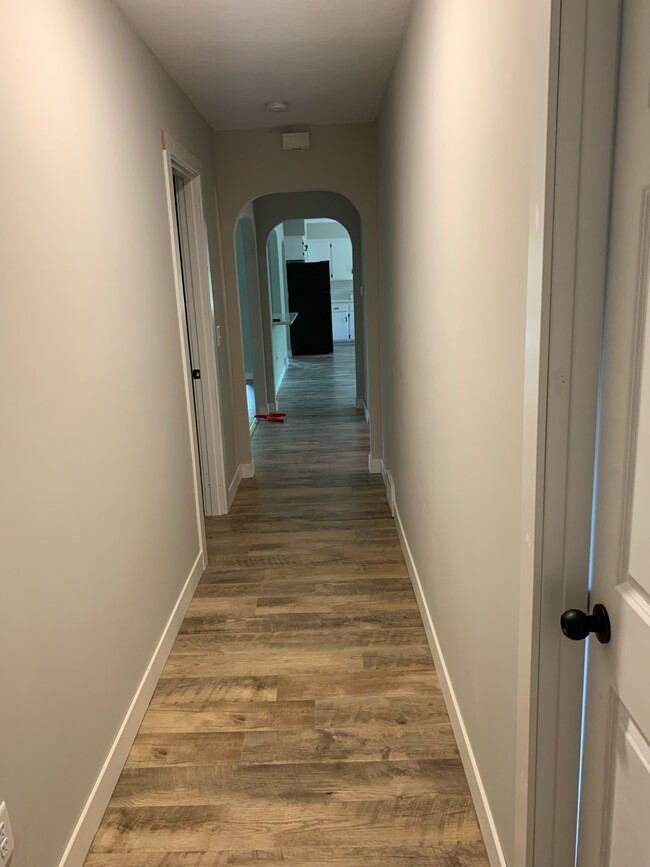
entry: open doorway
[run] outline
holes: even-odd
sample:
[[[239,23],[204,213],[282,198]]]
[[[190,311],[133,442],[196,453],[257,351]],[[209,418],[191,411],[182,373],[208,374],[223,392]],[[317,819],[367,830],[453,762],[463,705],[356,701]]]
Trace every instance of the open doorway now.
[[[369,446],[364,463],[367,472],[381,472],[381,459],[372,456],[372,442],[379,443],[379,402],[376,396],[378,364],[369,365],[370,353],[375,359],[374,332],[368,325],[368,316],[374,324],[374,308],[368,301],[365,282],[367,278],[364,227],[359,210],[348,198],[332,191],[304,191],[265,194],[250,201],[241,208],[233,225],[233,255],[239,294],[246,281],[254,371],[254,387],[258,414],[287,411],[291,402],[294,408],[319,403],[318,412],[325,406],[350,415],[350,420],[359,422],[365,430],[361,438],[369,437]],[[289,289],[288,267],[300,262],[305,266],[317,266],[319,262],[329,284],[326,311],[321,316],[321,324],[328,323],[333,347],[327,354],[299,355],[294,340],[298,320]],[[252,440],[247,416],[244,348],[234,359],[235,375],[241,386],[237,402],[238,450],[244,478],[244,467],[251,475],[256,475],[259,426]],[[308,368],[316,390],[305,403],[308,378],[298,373],[299,359],[304,363],[304,374]],[[237,230],[243,233],[237,250]],[[307,358],[317,360],[319,364],[308,365]],[[244,313],[244,306],[240,303],[238,312]],[[252,249],[257,260],[251,262]]]
[[[266,246],[266,259],[272,343],[274,388],[277,406],[281,408],[282,401],[281,388],[286,370],[292,365],[298,375],[298,366],[303,373],[309,369],[324,381],[333,373],[341,405],[357,407],[356,390],[355,313],[353,251],[351,238],[346,228],[336,220],[328,218],[289,219],[275,226],[269,234]],[[305,389],[311,385],[305,380]]]

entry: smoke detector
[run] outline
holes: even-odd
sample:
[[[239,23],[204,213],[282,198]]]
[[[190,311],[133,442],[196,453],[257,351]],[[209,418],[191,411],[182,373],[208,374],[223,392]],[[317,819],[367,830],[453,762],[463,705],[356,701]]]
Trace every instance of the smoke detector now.
[[[289,104],[283,101],[272,101],[265,104],[266,109],[270,112],[277,113],[281,112],[285,112],[288,110]]]

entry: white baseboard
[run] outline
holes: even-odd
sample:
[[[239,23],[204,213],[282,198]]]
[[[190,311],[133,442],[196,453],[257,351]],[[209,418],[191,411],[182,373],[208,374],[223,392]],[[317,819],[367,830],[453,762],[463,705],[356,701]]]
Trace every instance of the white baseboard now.
[[[477,814],[491,867],[507,867],[506,861],[476,760],[461,713],[433,622],[423,591],[418,573],[404,529],[396,501],[393,508],[397,532],[422,618],[443,694]]]
[[[247,479],[255,477],[255,462],[253,458],[250,463],[242,464],[240,468],[241,470],[241,478]]]
[[[366,422],[369,423],[370,421],[370,416],[368,407],[364,399],[363,403],[362,408],[364,412]]]
[[[368,470],[370,474],[380,474],[382,470],[382,460],[379,458],[373,458],[370,454],[368,457]]]
[[[239,465],[228,487],[227,494],[227,506],[229,511],[236,494],[243,475],[243,465]]]
[[[270,413],[277,412],[277,403],[275,402],[269,402],[267,411]]]
[[[204,554],[201,550],[183,587],[107,756],[59,863],[58,867],[82,867],[126,760],[163,669],[166,661],[204,568]]]
[[[276,396],[279,390],[289,366],[289,359],[287,356],[284,361],[283,369],[275,386]],[[276,404],[277,407],[277,401]]]
[[[259,420],[255,417],[253,417],[249,422],[249,429],[251,436],[252,436],[257,427],[259,423]]]
[[[392,475],[385,465],[383,459],[381,461],[381,471],[385,486],[387,499],[390,510],[393,517],[395,516],[395,487]]]

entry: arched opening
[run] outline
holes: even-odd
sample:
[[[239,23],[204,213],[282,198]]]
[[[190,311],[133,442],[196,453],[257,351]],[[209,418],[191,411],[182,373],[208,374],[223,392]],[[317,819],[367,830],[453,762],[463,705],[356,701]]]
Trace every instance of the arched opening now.
[[[270,308],[273,373],[276,406],[281,407],[280,389],[290,360],[295,367],[304,358],[303,368],[326,369],[328,361],[323,358],[319,361],[311,356],[333,356],[331,361],[336,362],[341,400],[356,408],[356,372],[353,267],[353,247],[349,232],[340,222],[328,217],[284,220],[273,228],[266,241],[266,268]]]
[[[258,401],[257,412],[282,410],[284,377],[293,359],[310,354],[294,347],[295,332],[301,330],[297,320],[291,323],[293,311],[290,295],[288,267],[302,263],[305,267],[318,262],[324,263],[328,283],[327,318],[321,311],[320,322],[324,327],[326,318],[332,341],[332,354],[341,364],[340,382],[347,378],[349,393],[346,405],[352,410],[360,410],[372,427],[367,340],[366,303],[364,288],[364,243],[362,219],[355,205],[343,195],[328,191],[305,191],[290,193],[274,193],[258,197],[240,212],[237,227],[248,225],[256,241],[259,302],[248,306],[261,321],[261,344],[257,353],[263,357],[264,377],[263,399]],[[243,463],[253,465],[248,424],[241,422],[237,428],[242,431],[240,451]],[[238,255],[237,274],[246,274]],[[240,403],[243,413],[247,406],[242,398]],[[240,312],[245,315],[245,306],[240,302]],[[342,361],[345,356],[347,360],[344,374]]]

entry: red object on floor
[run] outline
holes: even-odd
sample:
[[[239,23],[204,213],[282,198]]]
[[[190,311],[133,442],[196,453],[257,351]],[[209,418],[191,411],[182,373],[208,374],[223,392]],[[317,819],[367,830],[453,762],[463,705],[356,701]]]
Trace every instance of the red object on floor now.
[[[276,423],[284,423],[287,415],[286,413],[278,412],[274,412],[272,413],[262,414],[258,414],[254,417],[257,419],[261,419]]]

